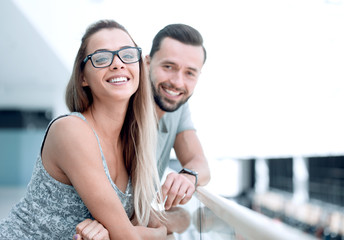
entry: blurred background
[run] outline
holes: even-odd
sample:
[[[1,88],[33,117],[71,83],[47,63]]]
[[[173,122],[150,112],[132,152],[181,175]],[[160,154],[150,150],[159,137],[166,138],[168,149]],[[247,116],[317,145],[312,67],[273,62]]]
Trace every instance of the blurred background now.
[[[204,37],[208,58],[193,96],[190,100],[193,119],[213,173],[213,178],[208,187],[220,195],[237,201],[243,205],[307,231],[318,231],[336,233],[336,237],[344,234],[339,230],[344,228],[344,110],[344,0],[260,0],[168,1],[148,0],[144,1],[90,0],[2,0],[0,4],[0,28],[2,37],[0,41],[0,144],[0,218],[6,216],[11,205],[21,196],[31,176],[46,126],[52,118],[67,112],[64,101],[64,92],[82,36],[88,25],[100,19],[111,18],[125,26],[146,55],[149,51],[154,35],[168,23],[186,23],[198,29]],[[311,218],[309,212],[318,213]]]

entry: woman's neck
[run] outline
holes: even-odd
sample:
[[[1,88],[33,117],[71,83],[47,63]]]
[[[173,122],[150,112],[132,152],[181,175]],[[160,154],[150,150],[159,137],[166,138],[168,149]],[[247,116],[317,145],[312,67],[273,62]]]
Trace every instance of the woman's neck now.
[[[88,110],[84,112],[86,118],[90,123],[97,133],[104,140],[110,139],[115,140],[119,139],[121,130],[123,126],[128,104],[124,105],[116,104],[106,107],[106,105],[98,105],[93,104]]]

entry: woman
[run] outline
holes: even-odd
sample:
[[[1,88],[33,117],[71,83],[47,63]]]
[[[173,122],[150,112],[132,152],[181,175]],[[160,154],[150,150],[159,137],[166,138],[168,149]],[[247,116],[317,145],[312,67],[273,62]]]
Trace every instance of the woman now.
[[[153,210],[152,201],[156,206],[160,195],[159,182],[155,160],[155,139],[156,125],[149,83],[146,77],[141,57],[141,52],[124,27],[112,20],[102,20],[90,26],[83,37],[74,65],[73,72],[66,91],[66,103],[72,113],[55,119],[49,124],[26,195],[12,210],[8,218],[0,221],[0,239],[72,239],[76,225],[84,219],[92,217],[101,223],[108,231],[111,239],[165,239],[167,229],[157,219],[162,218],[161,213]],[[131,219],[138,224],[134,226],[130,221]]]

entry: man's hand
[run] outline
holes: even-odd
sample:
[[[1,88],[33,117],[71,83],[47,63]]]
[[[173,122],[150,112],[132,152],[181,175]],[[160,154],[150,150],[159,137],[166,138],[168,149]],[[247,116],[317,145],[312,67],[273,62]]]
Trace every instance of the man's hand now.
[[[172,172],[173,173],[168,174],[166,178],[165,182],[162,186],[162,191],[163,199],[166,199],[165,206],[165,210],[169,210],[170,208],[178,205],[179,204],[185,204],[190,200],[192,196],[195,191],[195,177],[191,175],[185,174],[180,174]]]
[[[73,240],[110,240],[109,233],[104,227],[103,225],[96,220],[87,219],[77,225],[76,228],[76,234],[74,235]]]

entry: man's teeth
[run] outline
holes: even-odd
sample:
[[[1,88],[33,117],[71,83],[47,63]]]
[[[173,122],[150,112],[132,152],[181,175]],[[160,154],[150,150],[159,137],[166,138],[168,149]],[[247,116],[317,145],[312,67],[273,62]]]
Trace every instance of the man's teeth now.
[[[169,94],[173,96],[177,96],[181,93],[173,91],[166,89],[164,90]]]
[[[110,83],[125,82],[129,80],[125,77],[118,77],[120,78],[116,78],[109,80]]]

